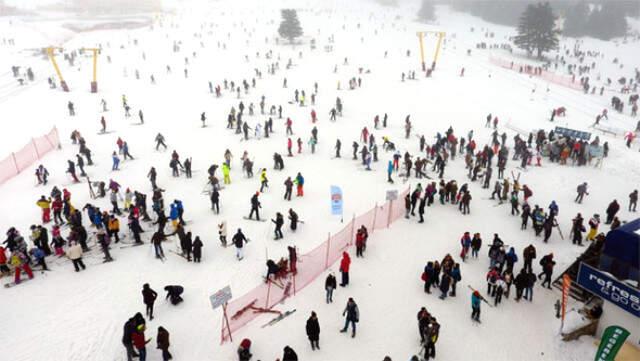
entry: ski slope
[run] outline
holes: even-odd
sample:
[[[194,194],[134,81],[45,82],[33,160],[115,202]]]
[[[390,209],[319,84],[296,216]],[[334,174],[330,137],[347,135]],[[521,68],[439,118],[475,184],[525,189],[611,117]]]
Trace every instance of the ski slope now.
[[[386,355],[404,361],[419,351],[416,314],[424,305],[442,324],[437,347],[437,360],[586,360],[596,351],[593,337],[562,343],[553,305],[561,293],[535,286],[534,302],[506,300],[497,308],[482,307],[482,324],[472,324],[469,285],[484,292],[488,258],[484,249],[478,259],[461,264],[462,279],[455,298],[437,299],[438,292],[424,294],[420,275],[427,261],[440,260],[449,252],[459,262],[459,238],[465,231],[480,232],[486,245],[496,233],[521,256],[523,247],[534,243],[538,254],[533,271],[541,272],[537,260],[553,251],[557,264],[553,275],[559,274],[584,250],[554,235],[546,245],[530,231],[520,231],[520,217],[511,217],[508,205],[496,206],[479,182],[471,183],[471,216],[462,216],[456,207],[437,204],[427,209],[425,223],[402,219],[387,230],[372,233],[364,259],[352,258],[350,287],[334,292],[334,304],[324,304],[324,274],[278,309],[298,311],[272,327],[260,328],[273,317],[263,315],[234,335],[234,342],[220,345],[221,309],[211,310],[209,295],[229,284],[236,298],[263,282],[266,259],[284,257],[290,244],[304,254],[326,240],[328,233],[342,229],[340,219],[330,215],[329,185],[343,187],[346,219],[383,202],[386,190],[416,186],[416,178],[390,186],[386,181],[386,165],[392,154],[381,151],[382,136],[388,136],[401,152],[419,153],[418,135],[424,134],[430,144],[451,125],[459,137],[473,129],[479,147],[490,141],[492,130],[483,127],[487,113],[500,117],[499,132],[507,131],[510,148],[515,128],[527,131],[563,126],[588,131],[596,115],[607,106],[614,89],[602,96],[587,95],[491,65],[489,56],[511,57],[501,50],[476,50],[475,43],[485,40],[481,28],[491,29],[502,43],[514,30],[485,23],[476,18],[439,8],[437,25],[414,23],[415,8],[383,8],[366,1],[223,2],[193,2],[147,28],[70,34],[51,20],[43,30],[35,23],[0,18],[0,29],[8,29],[16,40],[16,48],[0,47],[0,113],[7,130],[0,134],[0,154],[7,154],[56,125],[64,146],[41,161],[51,172],[50,184],[69,189],[76,208],[88,202],[110,210],[108,199],[90,200],[86,183],[73,184],[65,173],[67,159],[74,159],[78,149],[68,140],[72,130],[79,129],[91,149],[96,166],[85,168],[93,181],[114,179],[124,186],[150,194],[152,189],[145,175],[155,165],[166,202],[182,199],[189,230],[204,241],[202,264],[189,263],[168,251],[179,246],[165,244],[166,263],[156,260],[148,240],[153,226],[143,223],[145,247],[111,249],[116,262],[101,264],[101,256],[85,255],[87,270],[76,274],[68,260],[49,259],[52,270],[18,287],[0,290],[0,307],[4,314],[0,337],[15,360],[127,360],[121,341],[123,323],[144,308],[140,291],[144,282],[160,293],[153,322],[147,320],[148,360],[162,359],[155,347],[156,327],[161,325],[171,333],[171,352],[176,360],[235,360],[238,341],[250,337],[254,359],[275,360],[287,344],[304,360],[380,360]],[[612,148],[601,169],[544,164],[521,173],[519,181],[534,190],[531,203],[546,208],[553,199],[561,207],[558,220],[566,238],[576,212],[586,217],[603,212],[614,197],[621,203],[620,220],[636,218],[626,210],[628,194],[638,187],[640,155],[637,142],[628,150],[621,139],[597,133]],[[293,119],[294,141],[299,137],[304,141],[303,154],[286,159],[283,172],[273,170],[272,153],[286,154],[285,119],[274,118],[274,134],[268,139],[242,141],[240,136],[224,128],[230,107],[253,102],[257,115],[243,118],[252,126],[265,121],[257,105],[264,94],[267,107],[282,105],[284,116]],[[30,225],[38,222],[41,214],[34,202],[51,188],[35,187],[35,165],[0,187],[2,230],[14,226],[27,238]],[[91,58],[81,56],[74,68],[58,59],[72,92],[48,89],[46,77],[55,75],[46,59],[25,55],[24,49],[54,44],[68,49],[102,46],[98,75],[99,94],[90,94]],[[259,168],[267,168],[271,187],[261,196],[263,218],[293,208],[305,222],[294,235],[285,228],[285,239],[273,242],[273,224],[245,221],[251,195],[259,189]],[[583,39],[583,46],[607,54],[597,69],[613,79],[640,66],[638,41],[612,43]],[[207,167],[221,163],[226,148],[233,152],[231,185],[221,192],[221,215],[212,214],[205,188]],[[427,79],[419,69],[417,30],[444,30],[448,34],[433,77]],[[307,39],[316,38],[317,49],[275,43],[281,8],[296,7]],[[380,147],[380,160],[369,173],[349,155],[364,126],[373,132]],[[232,248],[219,247],[216,224],[226,219],[230,237],[238,227],[252,240],[239,263]],[[224,90],[221,99],[209,94],[207,81],[222,85],[224,78],[237,84],[255,77],[255,68],[264,74],[247,94],[240,95]],[[356,300],[361,315],[356,339],[337,332],[345,324],[341,314],[349,296]],[[13,63],[33,67],[37,81],[16,93],[7,72]],[[173,149],[183,158],[193,157],[194,178],[172,178],[168,163]],[[301,171],[305,177],[305,196],[285,203],[283,181]],[[321,351],[312,352],[303,328],[312,310],[319,314]],[[127,141],[135,160],[121,162],[121,171],[111,172],[111,158],[118,136]],[[444,178],[467,182],[464,160],[460,156],[448,164]],[[164,285],[183,285],[185,302],[175,307],[164,301]],[[294,89],[306,90],[308,100],[317,81],[319,89],[315,106],[292,105]],[[636,126],[627,109],[623,115],[610,110],[608,124],[628,130]],[[318,112],[319,143],[314,155],[306,145],[312,128],[310,110]],[[245,149],[254,161],[254,179],[243,178],[240,158]],[[588,180],[591,194],[580,206],[573,202],[576,185]],[[344,103],[344,116],[332,123],[328,114],[338,96]],[[389,114],[389,128],[373,131],[373,116]],[[154,137],[160,131],[166,138],[168,151],[154,151]],[[567,116],[548,123],[551,108],[566,106]],[[414,127],[411,139],[404,139],[403,122],[409,113]],[[119,102],[124,93],[131,107],[132,118],[126,118]],[[98,135],[100,116],[105,116],[110,134]],[[333,159],[336,137],[342,140],[342,159]],[[362,78],[362,87],[347,91],[351,77]],[[401,72],[416,71],[416,80],[401,81]],[[430,60],[436,44],[428,37],[425,52]],[[323,51],[330,35],[336,37],[332,52]],[[267,67],[278,60],[281,68],[273,75],[268,74]],[[68,117],[66,102],[74,102],[77,116]],[[517,163],[510,160],[506,173],[518,174]],[[144,111],[145,125],[136,125],[138,109]],[[101,113],[100,99],[106,99],[110,111]],[[206,112],[208,127],[201,128],[200,113]],[[611,63],[614,57],[622,59],[624,69]],[[180,42],[180,53],[172,52],[173,41]],[[573,47],[573,40],[563,39],[561,46]]]

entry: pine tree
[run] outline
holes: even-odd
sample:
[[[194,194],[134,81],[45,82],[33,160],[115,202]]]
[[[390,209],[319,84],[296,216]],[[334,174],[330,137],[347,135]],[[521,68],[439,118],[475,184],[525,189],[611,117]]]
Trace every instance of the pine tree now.
[[[578,37],[584,36],[588,34],[588,24],[590,12],[589,6],[585,1],[580,1],[572,8],[567,12],[564,22],[563,35],[567,36]]]
[[[517,29],[518,33],[514,40],[516,46],[527,51],[530,56],[536,50],[538,58],[542,57],[543,52],[558,48],[558,35],[559,31],[555,28],[555,21],[556,17],[549,3],[539,3],[535,5],[528,5],[522,15]]]
[[[288,39],[290,43],[293,43],[294,39],[303,35],[303,31],[301,27],[300,23],[298,19],[296,10],[292,9],[284,9],[280,11],[282,16],[282,21],[279,27],[278,32],[281,37]]]
[[[435,20],[435,8],[433,3],[432,0],[422,0],[422,5],[418,13],[418,19],[421,21],[425,22],[429,22]]]

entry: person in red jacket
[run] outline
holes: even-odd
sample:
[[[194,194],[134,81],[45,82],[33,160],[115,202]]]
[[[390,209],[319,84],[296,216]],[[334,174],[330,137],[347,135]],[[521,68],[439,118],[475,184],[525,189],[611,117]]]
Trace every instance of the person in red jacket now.
[[[356,257],[363,257],[363,253],[365,240],[364,233],[362,229],[358,229],[356,236]]]
[[[152,340],[145,340],[144,329],[145,331],[145,324],[141,324],[136,327],[136,331],[133,332],[131,337],[133,345],[138,351],[139,357],[139,361],[146,361],[146,344]]]
[[[293,156],[292,151],[292,142],[291,138],[288,138],[287,143],[288,156],[291,157]]]
[[[63,207],[63,203],[60,197],[56,197],[53,201],[51,205],[51,206],[53,210],[54,217],[54,221],[56,224],[64,224],[64,222],[61,216]]]
[[[349,271],[351,260],[349,255],[347,252],[343,252],[343,257],[340,264],[341,280],[341,284],[339,286],[344,287],[349,284]]]

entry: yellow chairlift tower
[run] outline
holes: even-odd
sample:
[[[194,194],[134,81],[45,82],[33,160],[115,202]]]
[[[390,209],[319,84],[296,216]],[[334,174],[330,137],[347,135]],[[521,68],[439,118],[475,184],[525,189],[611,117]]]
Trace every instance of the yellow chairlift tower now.
[[[62,87],[63,91],[67,92],[70,90],[69,89],[62,75],[59,67],[55,59],[55,50],[57,50],[64,51],[62,50],[64,49],[51,46],[47,48],[46,47],[46,52],[55,70],[60,81],[61,89]]]
[[[419,39],[420,51],[422,70],[426,72],[426,66],[424,54],[424,38],[426,34],[435,34],[438,38],[436,49],[431,67],[431,70],[435,70],[435,66],[438,59],[442,41],[446,34],[445,32],[437,31],[422,31],[416,33]]]
[[[93,54],[93,76],[91,84],[91,92],[96,94],[97,90],[97,59],[99,52],[100,54],[100,49],[98,48],[83,48],[84,51],[91,51]]]

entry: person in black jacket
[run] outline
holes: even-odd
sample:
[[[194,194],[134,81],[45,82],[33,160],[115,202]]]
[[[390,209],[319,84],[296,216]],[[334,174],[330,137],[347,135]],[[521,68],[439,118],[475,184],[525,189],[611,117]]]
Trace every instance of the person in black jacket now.
[[[320,328],[318,320],[316,313],[312,310],[310,318],[306,321],[306,333],[309,339],[311,344],[312,350],[320,349],[319,344],[319,340]]]
[[[283,352],[283,354],[282,361],[298,361],[298,357],[294,350],[288,346],[285,346]]]
[[[211,209],[217,214],[219,214],[219,191],[214,187],[211,194],[210,198],[211,202]]]
[[[255,211],[257,221],[258,220],[260,220],[259,215],[259,208],[261,208],[261,205],[258,199],[259,193],[260,192],[256,192],[251,198],[251,210],[250,214],[248,218],[251,219]]]
[[[200,263],[201,262],[201,258],[202,252],[201,250],[203,246],[203,244],[198,235],[193,242],[193,246],[192,244],[193,250],[193,258],[194,262]]]
[[[232,240],[236,248],[236,256],[238,260],[242,260],[243,258],[243,250],[244,244],[248,241],[242,232],[243,231],[239,228],[237,232],[233,237]]]
[[[276,218],[275,220],[271,220],[275,225],[275,232],[274,230],[275,236],[274,240],[278,240],[283,238],[282,227],[284,223],[284,219],[282,214],[278,212],[276,214]]]
[[[290,221],[290,229],[295,232],[297,229],[297,224],[299,221],[299,219],[297,213],[290,208],[289,211],[289,217],[288,217]]]
[[[170,300],[173,305],[177,305],[183,301],[181,295],[185,289],[181,286],[175,285],[164,286],[164,290],[167,291],[167,295],[165,299],[170,299]]]
[[[348,326],[350,322],[352,325],[352,338],[355,338],[356,332],[356,323],[359,322],[359,312],[358,307],[353,298],[349,298],[346,306],[343,312],[343,316],[346,316],[345,321],[345,327],[339,332],[343,333],[347,332]]]
[[[134,351],[131,336],[135,329],[135,324],[136,322],[134,316],[124,323],[123,331],[123,335],[122,342],[126,350],[127,356],[127,361],[132,361],[134,357],[138,357],[137,353]]]
[[[149,320],[153,320],[153,311],[154,303],[157,297],[157,293],[152,289],[150,287],[148,283],[145,283],[141,292],[143,297],[143,301],[146,306],[146,315],[151,319]]]
[[[335,276],[331,272],[327,277],[325,281],[326,299],[326,303],[331,303],[333,302],[332,297],[333,292],[336,288],[337,286],[337,282]]]

